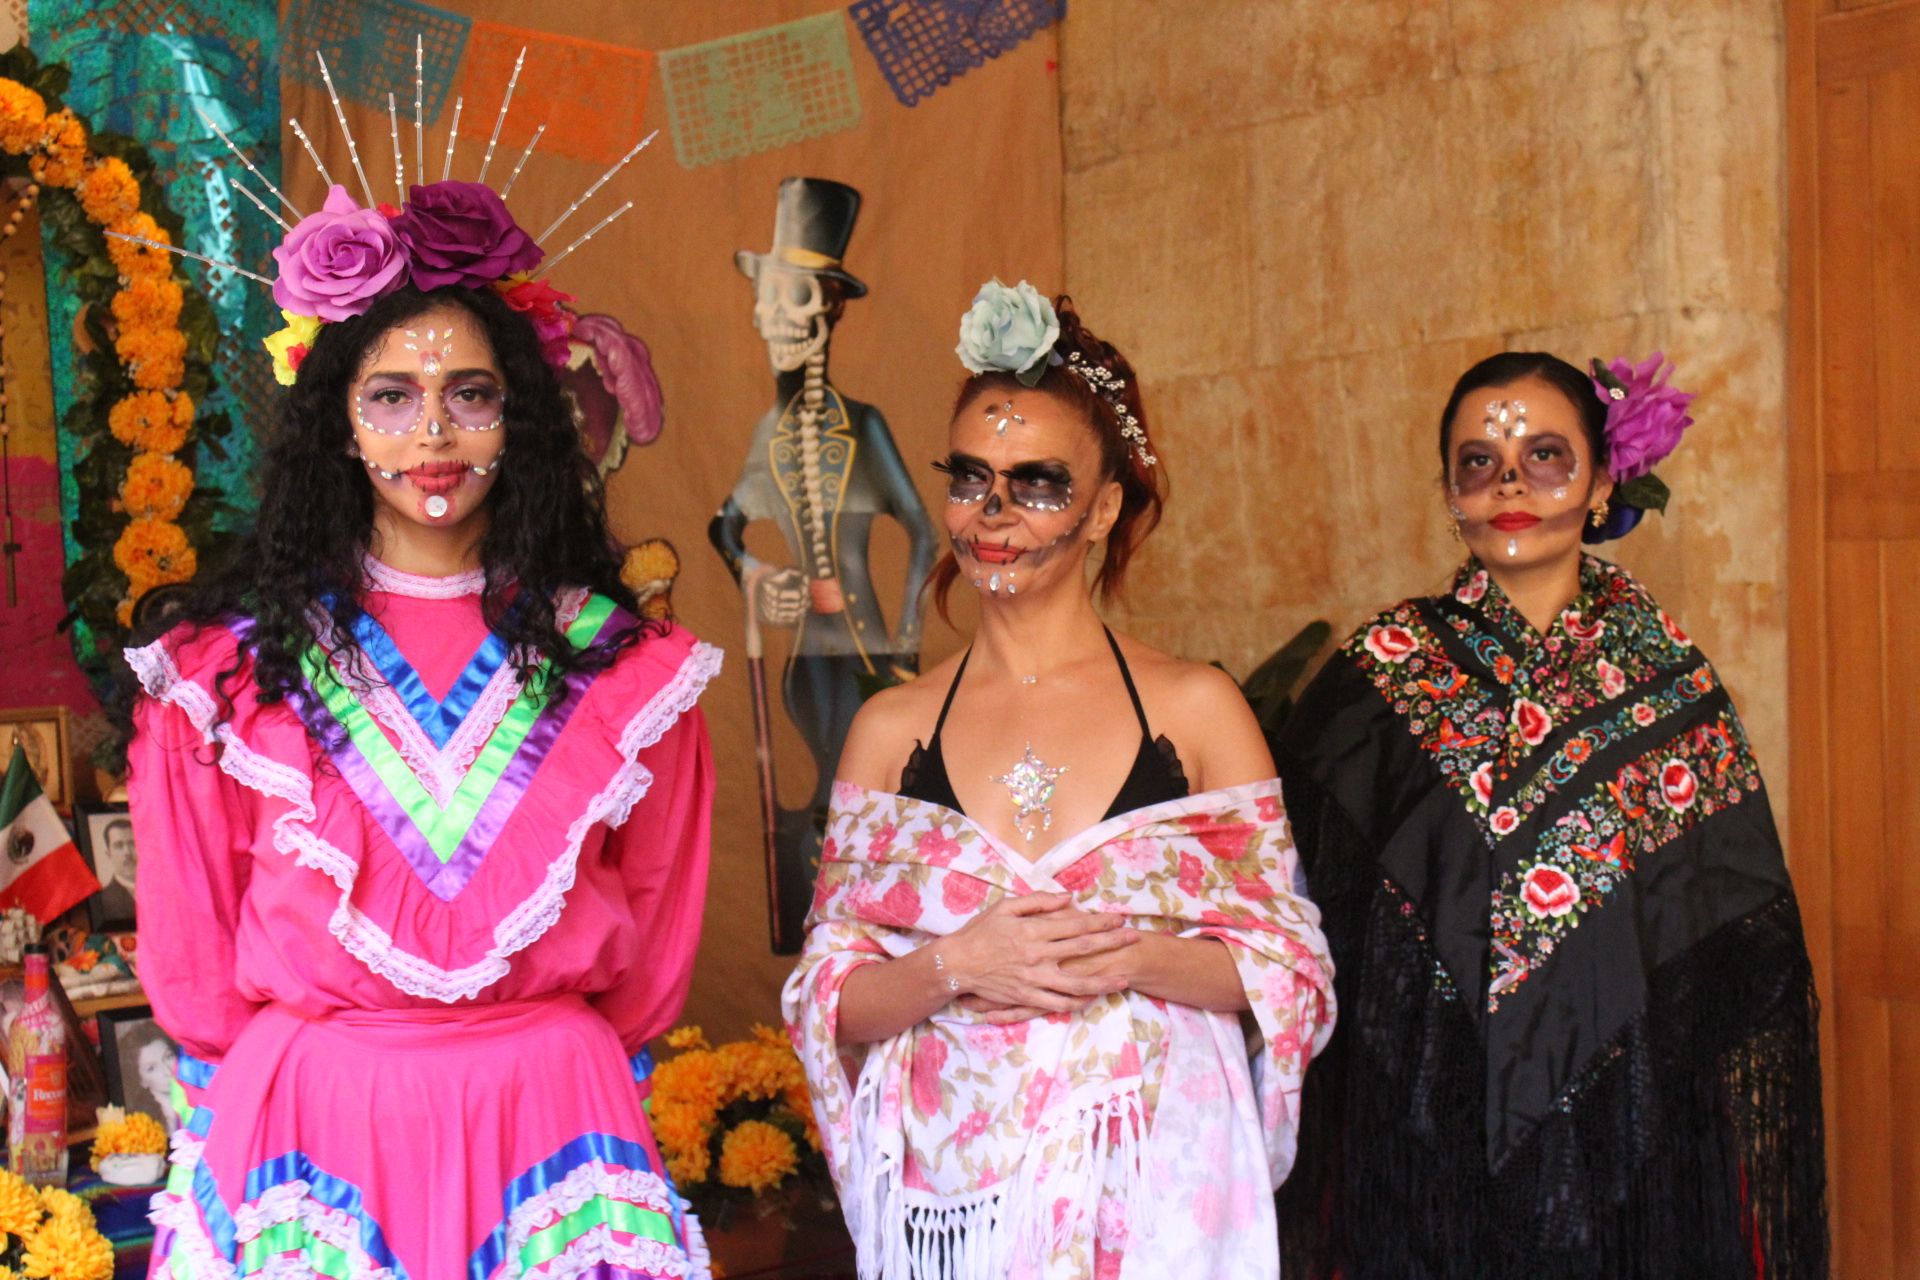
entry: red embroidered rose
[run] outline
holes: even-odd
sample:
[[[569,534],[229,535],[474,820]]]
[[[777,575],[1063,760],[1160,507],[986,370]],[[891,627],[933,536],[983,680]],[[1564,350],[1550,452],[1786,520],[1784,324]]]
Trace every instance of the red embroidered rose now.
[[[898,881],[873,905],[871,918],[877,923],[888,924],[903,928],[915,928],[922,914],[922,906],[918,890],[914,886],[903,881]]]
[[[1563,612],[1561,619],[1564,627],[1569,636],[1580,642],[1589,643],[1598,639],[1605,631],[1605,623],[1599,620],[1588,621],[1577,611],[1569,609]]]
[[[1493,786],[1493,767],[1491,762],[1483,762],[1473,772],[1470,777],[1470,785],[1474,795],[1481,805],[1485,806],[1490,804]]]
[[[1519,826],[1519,816],[1516,810],[1510,806],[1502,806],[1491,814],[1490,824],[1495,833],[1503,836],[1511,833]]]
[[[1553,730],[1553,719],[1544,707],[1526,698],[1518,698],[1515,703],[1512,714],[1512,724],[1522,741],[1529,746],[1538,746]]]
[[[1488,588],[1489,576],[1486,570],[1482,569],[1475,572],[1456,592],[1456,599],[1463,603],[1471,604],[1478,603],[1485,595]]]
[[[947,911],[957,916],[969,916],[984,900],[989,890],[988,882],[977,877],[956,872],[949,872],[942,877],[941,894],[942,903]]]
[[[1657,717],[1657,713],[1652,706],[1642,703],[1633,708],[1632,716],[1636,724],[1643,727],[1653,724]]]
[[[1363,645],[1371,655],[1380,661],[1392,664],[1403,663],[1415,650],[1418,644],[1411,632],[1405,627],[1389,624],[1370,627]]]
[[[1673,618],[1662,609],[1659,613],[1660,623],[1667,637],[1675,644],[1683,647],[1691,644],[1690,639]]]
[[[1676,758],[1669,760],[1663,768],[1660,777],[1661,794],[1667,805],[1676,812],[1683,812],[1692,807],[1697,797],[1698,781],[1694,771],[1685,761]]]
[[[1626,690],[1627,680],[1624,672],[1602,657],[1596,664],[1596,671],[1603,696],[1610,699],[1620,696]]]
[[[1527,874],[1522,886],[1521,897],[1530,912],[1537,918],[1545,919],[1565,916],[1577,906],[1579,899],[1578,887],[1574,879],[1562,870],[1547,864],[1536,864]]]

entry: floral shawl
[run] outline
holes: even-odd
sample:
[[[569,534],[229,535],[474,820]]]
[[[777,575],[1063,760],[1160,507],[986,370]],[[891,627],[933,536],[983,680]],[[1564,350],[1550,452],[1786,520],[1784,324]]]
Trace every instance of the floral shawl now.
[[[1275,780],[1180,798],[1109,819],[1030,860],[950,808],[837,783],[807,943],[784,995],[784,1013],[808,1073],[825,1146],[859,1252],[861,1280],[919,1277],[1273,1277],[1279,1273],[1270,1194],[1293,1163],[1299,1089],[1307,1062],[1332,1032],[1331,970],[1314,907],[1293,891],[1296,862]],[[862,1049],[842,1049],[835,1036],[842,982],[859,965],[903,955],[957,930],[1003,895],[1068,891],[1082,908],[1124,914],[1135,927],[1226,940],[1244,981],[1259,1037],[1252,1063],[1239,1019],[1120,992],[1080,1012],[994,1027],[952,1006],[905,1033]]]
[[[1477,563],[1467,563],[1446,595],[1406,601],[1357,630],[1304,695],[1279,751],[1288,805],[1335,960],[1346,1023],[1307,1087],[1303,1169],[1283,1195],[1289,1257],[1317,1277],[1823,1275],[1825,1240],[1818,1067],[1811,978],[1797,911],[1761,779],[1734,707],[1716,672],[1679,627],[1623,569],[1586,557],[1578,598],[1540,635]]]

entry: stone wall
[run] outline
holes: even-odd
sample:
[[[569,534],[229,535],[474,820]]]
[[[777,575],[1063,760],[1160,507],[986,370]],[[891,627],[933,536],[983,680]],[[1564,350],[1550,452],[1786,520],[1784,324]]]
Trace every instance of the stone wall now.
[[[1771,0],[1199,0],[1100,0],[1074,6],[1061,36],[1067,285],[1090,323],[1135,359],[1174,490],[1167,520],[1141,557],[1121,621],[1147,640],[1242,673],[1307,621],[1322,616],[1344,632],[1381,604],[1440,584],[1456,559],[1437,485],[1436,418],[1455,377],[1480,356],[1505,348],[1546,348],[1574,360],[1665,349],[1696,401],[1696,428],[1662,473],[1676,492],[1671,510],[1608,551],[1642,578],[1715,660],[1740,703],[1779,806],[1786,795],[1783,26]]]

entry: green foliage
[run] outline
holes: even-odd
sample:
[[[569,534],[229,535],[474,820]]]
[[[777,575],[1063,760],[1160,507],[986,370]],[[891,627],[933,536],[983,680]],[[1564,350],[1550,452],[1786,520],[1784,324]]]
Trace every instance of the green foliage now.
[[[1295,690],[1307,667],[1331,637],[1331,627],[1325,620],[1315,620],[1304,627],[1258,666],[1241,686],[1271,747],[1275,744],[1281,729],[1292,712]]]
[[[1614,498],[1624,503],[1647,510],[1664,512],[1670,499],[1670,489],[1654,474],[1650,472],[1621,483],[1615,489]]]

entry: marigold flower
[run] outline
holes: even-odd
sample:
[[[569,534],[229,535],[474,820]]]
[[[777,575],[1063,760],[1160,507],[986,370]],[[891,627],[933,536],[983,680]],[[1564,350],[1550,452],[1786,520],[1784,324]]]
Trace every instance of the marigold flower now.
[[[720,1107],[728,1089],[729,1077],[725,1064],[714,1050],[693,1050],[679,1055],[656,1068],[653,1077],[653,1096],[656,1106],[681,1106],[704,1118],[712,1116]]]
[[[188,581],[197,570],[197,554],[182,528],[170,522],[144,518],[133,519],[116,542],[113,551],[114,562],[128,578],[136,594],[153,586]]]
[[[9,153],[18,155],[36,146],[44,136],[45,104],[43,97],[32,89],[14,80],[0,78],[0,147]]]
[[[678,1050],[698,1049],[703,1050],[712,1048],[702,1028],[697,1025],[688,1025],[670,1030],[665,1037],[666,1044],[671,1048]]]
[[[194,404],[190,396],[182,393],[170,397],[159,391],[136,391],[116,402],[109,410],[108,423],[111,434],[118,440],[137,451],[158,454],[173,454],[183,446],[194,417]]]
[[[53,1217],[82,1222],[91,1228],[95,1221],[91,1208],[85,1201],[63,1188],[55,1187],[45,1187],[38,1190],[44,1211]]]
[[[96,1228],[90,1212],[74,1197],[84,1218],[56,1213],[23,1239],[22,1271],[25,1276],[53,1280],[111,1280],[114,1268],[112,1247]]]
[[[39,1198],[32,1187],[11,1170],[0,1169],[0,1236],[22,1236],[40,1221],[43,1211]]]
[[[176,329],[123,329],[115,341],[116,352],[128,368],[135,386],[150,390],[170,390],[178,386],[185,374],[184,362],[187,345],[185,335]]]
[[[85,126],[72,111],[64,109],[44,116],[41,135],[41,151],[30,158],[29,167],[34,180],[48,186],[70,188],[79,182],[86,173],[87,137]]]
[[[725,1185],[746,1189],[758,1194],[776,1186],[798,1168],[798,1152],[792,1139],[782,1130],[763,1121],[747,1120],[735,1127],[722,1141],[719,1171],[721,1180]]]
[[[135,455],[119,490],[122,503],[129,515],[173,521],[181,513],[194,488],[194,476],[190,469],[167,455],[143,452]]]
[[[118,234],[105,237],[107,251],[118,272],[130,280],[143,278],[170,278],[173,272],[171,257],[166,251],[124,239],[118,236],[135,236],[167,245],[172,245],[171,236],[148,214],[137,213],[104,229]]]
[[[110,225],[131,217],[140,210],[140,189],[129,167],[118,157],[109,156],[97,159],[86,170],[76,187],[76,193],[88,218],[98,225]]]
[[[122,1154],[161,1154],[167,1150],[168,1140],[163,1126],[151,1116],[141,1112],[126,1113],[120,1107],[102,1108],[103,1117],[97,1128],[92,1151],[92,1166],[96,1171],[107,1156]]]
[[[153,276],[149,273],[129,278],[128,283],[115,294],[111,301],[111,313],[121,325],[129,328],[160,329],[177,327],[184,299],[184,293],[180,285],[170,278]]]

